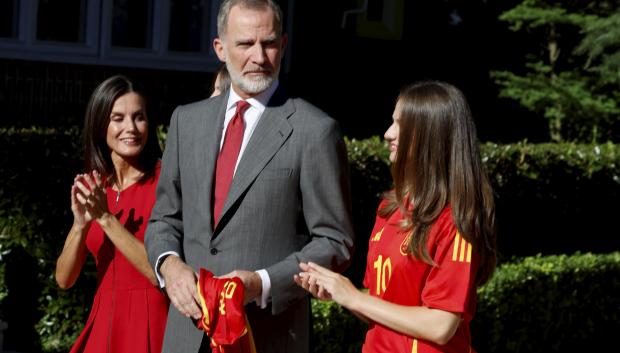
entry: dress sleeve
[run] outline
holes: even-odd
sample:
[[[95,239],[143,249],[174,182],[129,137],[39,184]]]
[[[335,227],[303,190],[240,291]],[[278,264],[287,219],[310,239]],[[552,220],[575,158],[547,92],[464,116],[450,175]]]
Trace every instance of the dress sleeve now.
[[[438,221],[429,234],[429,239],[434,242],[436,247],[434,253],[430,253],[436,266],[432,267],[422,292],[422,304],[427,307],[458,313],[465,313],[473,296],[475,296],[475,278],[478,265],[478,257],[471,244],[460,235],[451,221],[447,221],[442,224]]]

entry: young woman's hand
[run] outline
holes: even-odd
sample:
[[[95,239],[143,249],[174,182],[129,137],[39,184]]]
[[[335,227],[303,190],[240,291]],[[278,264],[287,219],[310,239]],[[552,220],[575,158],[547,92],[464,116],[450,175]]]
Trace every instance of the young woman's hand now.
[[[351,303],[355,300],[360,293],[356,287],[351,282],[348,278],[314,263],[311,262],[307,263],[299,263],[302,270],[299,275],[295,275],[294,279],[296,283],[316,297],[323,300],[332,300],[345,307],[349,308]]]

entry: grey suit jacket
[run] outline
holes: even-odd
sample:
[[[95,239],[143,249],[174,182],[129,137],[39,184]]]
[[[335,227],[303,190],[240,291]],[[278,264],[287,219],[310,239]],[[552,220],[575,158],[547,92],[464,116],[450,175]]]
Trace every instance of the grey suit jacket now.
[[[267,269],[271,282],[271,305],[266,309],[260,309],[252,302],[246,308],[259,353],[284,352],[307,352],[309,344],[309,302],[307,294],[294,284],[293,275],[299,272],[299,261],[312,261],[340,271],[349,265],[353,243],[346,152],[337,123],[323,112],[301,99],[287,98],[279,88],[270,101],[258,123],[239,163],[218,224],[212,230],[212,200],[215,162],[219,151],[228,92],[220,96],[177,108],[173,114],[168,132],[156,200],[145,238],[149,259],[154,267],[158,256],[167,251],[176,251],[193,269],[206,268],[218,276],[236,269],[252,270]],[[208,339],[201,345],[204,335],[194,327],[193,323],[171,306],[165,335],[163,352],[197,352],[208,347]]]

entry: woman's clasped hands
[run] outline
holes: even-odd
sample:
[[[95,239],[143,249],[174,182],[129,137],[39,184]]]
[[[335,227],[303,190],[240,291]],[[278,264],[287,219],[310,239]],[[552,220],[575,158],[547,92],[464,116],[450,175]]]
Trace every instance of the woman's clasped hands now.
[[[71,209],[73,213],[75,221],[81,225],[85,225],[89,223],[93,220],[99,220],[107,214],[109,214],[107,197],[101,176],[96,170],[91,173],[79,174],[75,177],[71,190]]]

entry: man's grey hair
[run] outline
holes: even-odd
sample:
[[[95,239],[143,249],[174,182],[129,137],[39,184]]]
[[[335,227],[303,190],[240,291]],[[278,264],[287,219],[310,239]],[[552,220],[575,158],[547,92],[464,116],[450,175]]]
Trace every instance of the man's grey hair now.
[[[274,15],[274,24],[277,36],[280,37],[282,33],[282,12],[279,5],[272,0],[223,0],[220,6],[217,18],[217,25],[218,35],[221,39],[225,36],[229,13],[233,6],[238,5],[243,8],[257,10],[271,9]]]

